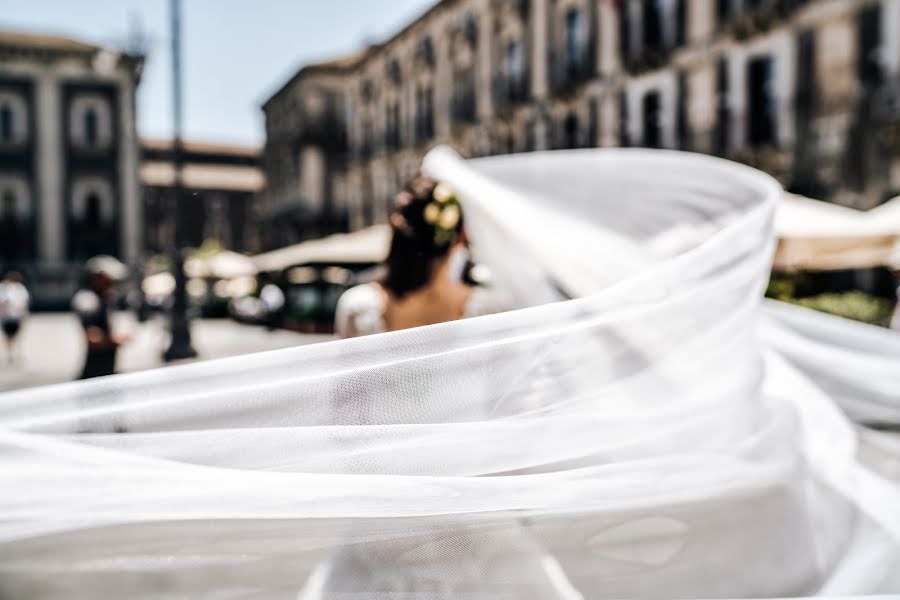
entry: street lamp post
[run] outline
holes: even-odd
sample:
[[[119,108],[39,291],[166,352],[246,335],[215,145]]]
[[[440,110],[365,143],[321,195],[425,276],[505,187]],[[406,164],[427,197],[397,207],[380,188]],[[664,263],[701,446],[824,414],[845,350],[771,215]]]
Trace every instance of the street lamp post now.
[[[182,173],[183,162],[182,121],[181,51],[180,0],[170,0],[171,22],[173,93],[173,159],[174,175],[173,190],[174,204],[172,215],[174,222],[174,233],[172,261],[176,284],[170,318],[171,342],[163,356],[165,361],[170,361],[196,357],[197,353],[192,344],[188,312],[188,303],[184,268],[185,256],[184,248],[185,240],[183,219],[180,218],[181,206],[184,199]]]

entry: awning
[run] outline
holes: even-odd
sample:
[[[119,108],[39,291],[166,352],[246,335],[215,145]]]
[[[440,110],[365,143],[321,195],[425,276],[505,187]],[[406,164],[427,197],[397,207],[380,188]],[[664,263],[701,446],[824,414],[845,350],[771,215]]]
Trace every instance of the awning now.
[[[857,269],[884,266],[899,268],[897,250],[900,246],[900,196],[870,211],[861,211],[786,193],[775,217],[775,230],[778,240],[774,268],[780,271]]]
[[[380,262],[386,258],[390,241],[390,228],[386,225],[377,225],[347,234],[336,234],[319,239],[312,240],[261,254],[251,257],[259,271],[268,272],[281,271],[290,267],[308,264],[372,264]]]
[[[182,174],[183,184],[186,189],[232,191],[257,193],[265,186],[265,177],[260,167],[241,165],[226,165],[189,163],[184,166]],[[175,170],[172,163],[163,161],[145,161],[140,167],[140,177],[142,185],[153,187],[170,187],[174,185],[175,179]]]
[[[195,278],[206,278],[229,279],[251,276],[257,274],[257,268],[251,257],[231,251],[220,251],[210,256],[189,258],[185,263],[185,272],[188,277]]]

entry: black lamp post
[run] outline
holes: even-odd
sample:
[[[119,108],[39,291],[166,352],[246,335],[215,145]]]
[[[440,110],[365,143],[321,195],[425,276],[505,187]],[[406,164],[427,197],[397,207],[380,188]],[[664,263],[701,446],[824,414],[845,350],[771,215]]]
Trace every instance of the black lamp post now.
[[[183,220],[180,216],[182,203],[184,199],[182,175],[183,157],[182,130],[182,101],[180,40],[181,35],[180,18],[180,0],[170,0],[171,19],[173,94],[173,159],[174,175],[173,190],[174,204],[172,215],[174,222],[174,236],[172,252],[173,275],[176,283],[170,319],[171,342],[163,356],[164,360],[169,361],[196,357],[197,353],[192,345],[188,312],[188,302],[184,269],[185,255],[184,248],[185,240]]]

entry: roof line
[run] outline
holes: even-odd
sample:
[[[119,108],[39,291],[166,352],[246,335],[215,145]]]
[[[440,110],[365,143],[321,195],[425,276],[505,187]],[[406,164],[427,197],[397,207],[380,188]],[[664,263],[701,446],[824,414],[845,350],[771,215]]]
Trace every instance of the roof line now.
[[[356,69],[369,60],[377,53],[399,39],[420,23],[447,6],[461,0],[438,0],[417,17],[409,22],[394,34],[388,37],[385,41],[369,45],[355,56],[349,55],[354,59],[346,64],[337,65],[332,63],[338,63],[341,59],[309,64],[300,67],[288,81],[281,86],[260,105],[264,111],[273,100],[298,80],[307,74],[318,71],[322,72],[345,73]]]

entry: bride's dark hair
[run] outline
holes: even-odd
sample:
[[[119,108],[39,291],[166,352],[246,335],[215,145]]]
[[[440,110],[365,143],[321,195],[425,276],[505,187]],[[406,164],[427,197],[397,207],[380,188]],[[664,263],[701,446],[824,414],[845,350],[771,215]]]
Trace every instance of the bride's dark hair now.
[[[392,235],[390,248],[386,263],[387,271],[383,285],[393,295],[399,298],[426,285],[431,278],[435,260],[446,256],[453,245],[460,237],[463,225],[460,205],[447,187],[424,175],[417,175],[408,182],[404,188],[395,198],[389,220]]]

